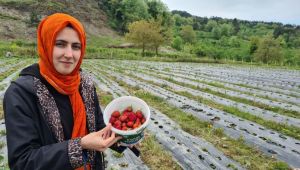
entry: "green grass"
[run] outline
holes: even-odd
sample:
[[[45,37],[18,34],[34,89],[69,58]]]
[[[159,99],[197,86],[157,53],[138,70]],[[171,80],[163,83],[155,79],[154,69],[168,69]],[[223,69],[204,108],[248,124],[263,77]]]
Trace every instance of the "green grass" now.
[[[0,104],[0,120],[4,118],[4,114],[2,102]]]
[[[150,169],[154,169],[165,170],[169,169],[178,170],[182,169],[172,158],[171,153],[168,152],[158,143],[156,138],[152,135],[146,131],[145,138],[140,144],[141,158],[147,165]]]
[[[6,134],[6,130],[0,130],[0,136],[5,136]]]

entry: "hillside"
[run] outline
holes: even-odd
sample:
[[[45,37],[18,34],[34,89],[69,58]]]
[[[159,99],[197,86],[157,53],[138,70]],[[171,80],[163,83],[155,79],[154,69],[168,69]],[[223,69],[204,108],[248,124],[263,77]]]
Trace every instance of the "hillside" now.
[[[34,40],[36,37],[36,28],[39,20],[45,16],[57,12],[61,12],[70,14],[74,16],[80,20],[84,25],[88,36],[100,36],[102,35],[107,36],[111,36],[116,35],[114,31],[109,28],[106,24],[107,20],[106,14],[98,7],[98,3],[94,0],[87,0],[83,1],[77,0],[69,1],[71,0],[58,0],[54,2],[47,0],[0,0],[0,37],[2,40],[21,39],[25,39]]]

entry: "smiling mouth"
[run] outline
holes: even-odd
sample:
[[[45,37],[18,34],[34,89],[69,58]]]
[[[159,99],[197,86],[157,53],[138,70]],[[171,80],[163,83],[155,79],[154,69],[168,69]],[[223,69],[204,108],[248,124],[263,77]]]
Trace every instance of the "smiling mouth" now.
[[[66,64],[74,64],[72,62],[60,61],[61,63]]]

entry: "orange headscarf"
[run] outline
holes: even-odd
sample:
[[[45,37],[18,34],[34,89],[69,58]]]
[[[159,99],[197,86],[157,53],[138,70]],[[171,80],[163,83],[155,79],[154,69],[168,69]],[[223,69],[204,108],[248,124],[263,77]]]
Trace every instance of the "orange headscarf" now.
[[[62,94],[68,95],[72,106],[73,112],[73,118],[74,122],[72,134],[72,138],[81,137],[87,134],[86,121],[86,116],[85,107],[79,92],[80,79],[80,75],[79,71],[85,51],[86,43],[86,38],[83,26],[78,20],[69,15],[60,13],[55,14],[51,15],[42,20],[38,27],[37,38],[38,43],[39,65],[41,74],[56,90]],[[68,75],[63,75],[57,72],[53,64],[53,50],[57,34],[64,28],[69,24],[72,25],[73,29],[78,33],[81,44],[81,55],[78,63],[74,70]]]

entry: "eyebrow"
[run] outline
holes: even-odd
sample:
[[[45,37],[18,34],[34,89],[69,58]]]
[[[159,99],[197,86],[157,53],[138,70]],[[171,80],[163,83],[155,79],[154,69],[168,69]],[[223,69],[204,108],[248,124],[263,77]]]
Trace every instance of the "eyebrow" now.
[[[57,39],[59,40],[57,40],[54,42],[59,42],[68,43],[68,41]],[[78,45],[76,44],[81,45],[81,43],[79,42],[75,42],[71,44],[75,44]]]

